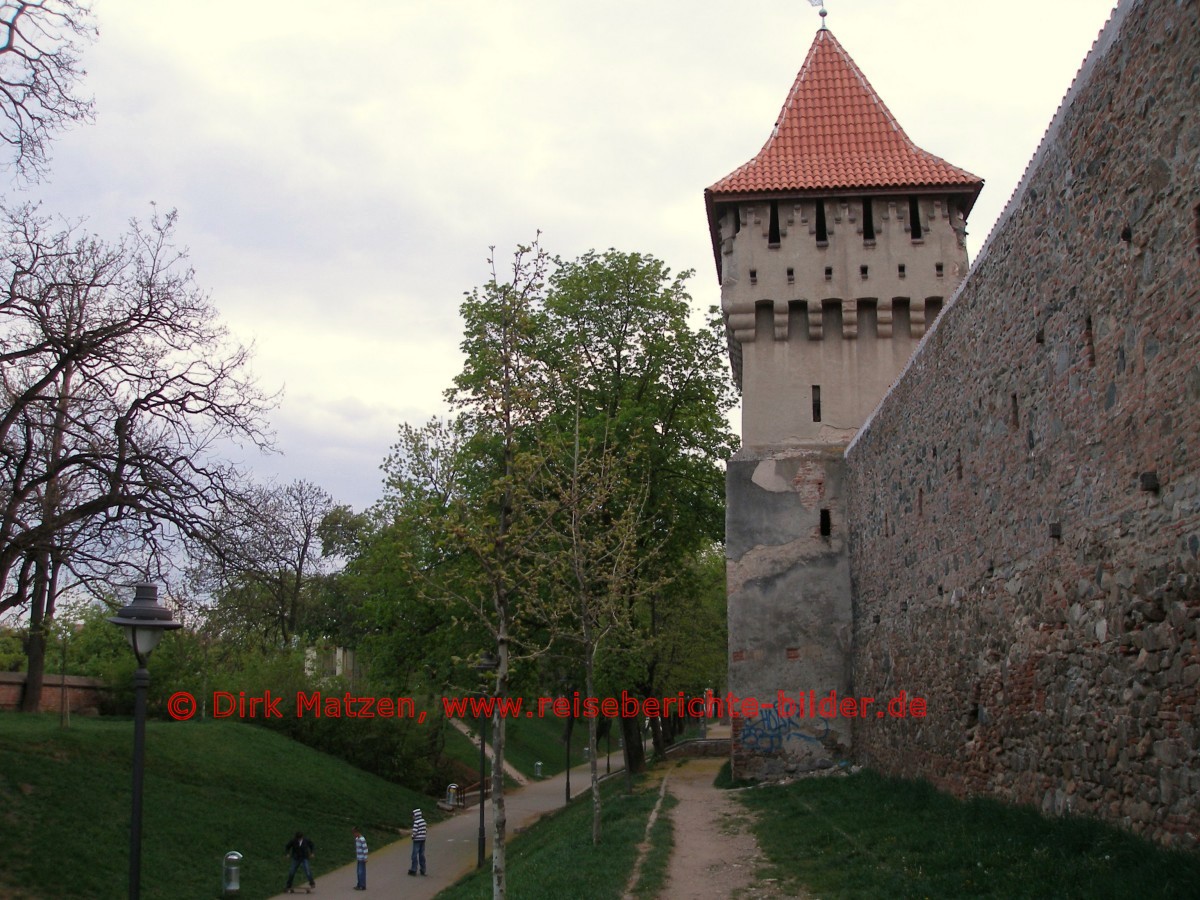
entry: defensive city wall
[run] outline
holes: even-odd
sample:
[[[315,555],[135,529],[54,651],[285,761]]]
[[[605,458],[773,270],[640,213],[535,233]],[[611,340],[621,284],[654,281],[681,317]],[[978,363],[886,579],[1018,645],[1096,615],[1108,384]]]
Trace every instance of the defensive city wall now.
[[[1194,0],[1123,2],[1087,59],[997,227],[902,375],[847,450],[844,478],[852,604],[851,689],[859,696],[889,697],[902,690],[926,698],[925,718],[866,718],[852,723],[852,755],[888,773],[922,777],[957,794],[981,794],[1110,819],[1166,843],[1195,845],[1200,834],[1200,130],[1200,5]]]

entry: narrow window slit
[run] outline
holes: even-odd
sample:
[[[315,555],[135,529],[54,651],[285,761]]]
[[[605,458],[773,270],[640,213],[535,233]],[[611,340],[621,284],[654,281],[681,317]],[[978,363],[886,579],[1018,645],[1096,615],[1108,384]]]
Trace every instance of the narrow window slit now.
[[[909,197],[909,204],[910,234],[912,240],[919,240],[923,238],[923,231],[920,219],[920,212],[918,198],[914,197]]]
[[[864,242],[875,242],[876,236],[873,215],[873,205],[870,198],[864,198],[862,204],[862,230]]]

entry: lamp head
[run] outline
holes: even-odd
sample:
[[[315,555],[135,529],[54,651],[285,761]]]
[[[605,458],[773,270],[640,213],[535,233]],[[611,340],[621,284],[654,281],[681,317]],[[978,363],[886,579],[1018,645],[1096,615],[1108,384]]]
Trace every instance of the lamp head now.
[[[107,620],[124,629],[126,638],[133,650],[140,665],[144,665],[146,659],[159,643],[164,632],[182,627],[180,623],[174,621],[169,610],[159,605],[157,601],[157,584],[137,584],[133,602],[120,610],[117,615]]]

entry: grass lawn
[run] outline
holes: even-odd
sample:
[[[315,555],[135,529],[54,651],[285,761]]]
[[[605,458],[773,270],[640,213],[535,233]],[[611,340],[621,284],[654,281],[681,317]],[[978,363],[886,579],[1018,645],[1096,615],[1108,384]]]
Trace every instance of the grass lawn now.
[[[649,835],[649,848],[643,861],[633,893],[638,900],[656,900],[665,884],[671,856],[675,844],[673,822],[669,812],[678,804],[678,800],[671,796],[668,789]]]
[[[142,863],[143,898],[218,897],[223,855],[233,849],[243,854],[241,897],[264,898],[280,892],[288,869],[282,847],[296,830],[303,830],[316,844],[314,866],[319,885],[322,874],[354,860],[351,825],[360,824],[373,850],[397,838],[413,807],[422,806],[431,822],[438,819],[433,801],[258,727],[234,722],[153,722],[147,722]],[[0,833],[4,833],[0,896],[16,898],[87,898],[124,896],[127,890],[133,724],[129,719],[74,717],[70,729],[60,729],[57,715],[0,714]]]
[[[805,779],[786,786],[739,791],[741,801],[758,816],[755,836],[776,870],[770,874],[802,885],[821,898],[1088,898],[1195,898],[1200,896],[1200,855],[1171,852],[1099,822],[1077,818],[1047,819],[1031,809],[980,799],[963,802],[939,793],[925,783],[891,779],[866,771],[851,776]]]
[[[639,843],[644,836],[646,821],[658,798],[656,786],[643,790],[643,781],[632,795],[621,794],[624,778],[613,778],[602,785],[602,841],[599,847],[591,844],[592,808],[590,794],[576,799],[567,807],[544,818],[520,834],[510,838],[507,848],[507,895],[520,900],[558,900],[569,897],[585,897],[589,900],[619,900],[637,856]],[[492,896],[491,871],[490,866],[438,894],[439,900],[483,900]]]

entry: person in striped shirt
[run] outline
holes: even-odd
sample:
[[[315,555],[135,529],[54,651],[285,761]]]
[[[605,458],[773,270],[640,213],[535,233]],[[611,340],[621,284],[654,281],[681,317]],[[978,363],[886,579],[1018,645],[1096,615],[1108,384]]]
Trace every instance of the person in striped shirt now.
[[[414,877],[419,869],[421,876],[426,875],[425,845],[427,834],[427,825],[419,808],[413,810],[412,841],[412,852],[410,868],[407,874]]]
[[[355,852],[357,863],[357,868],[356,872],[357,882],[354,890],[366,890],[366,866],[368,855],[368,846],[365,838],[359,828],[355,827],[353,830],[355,847]]]

